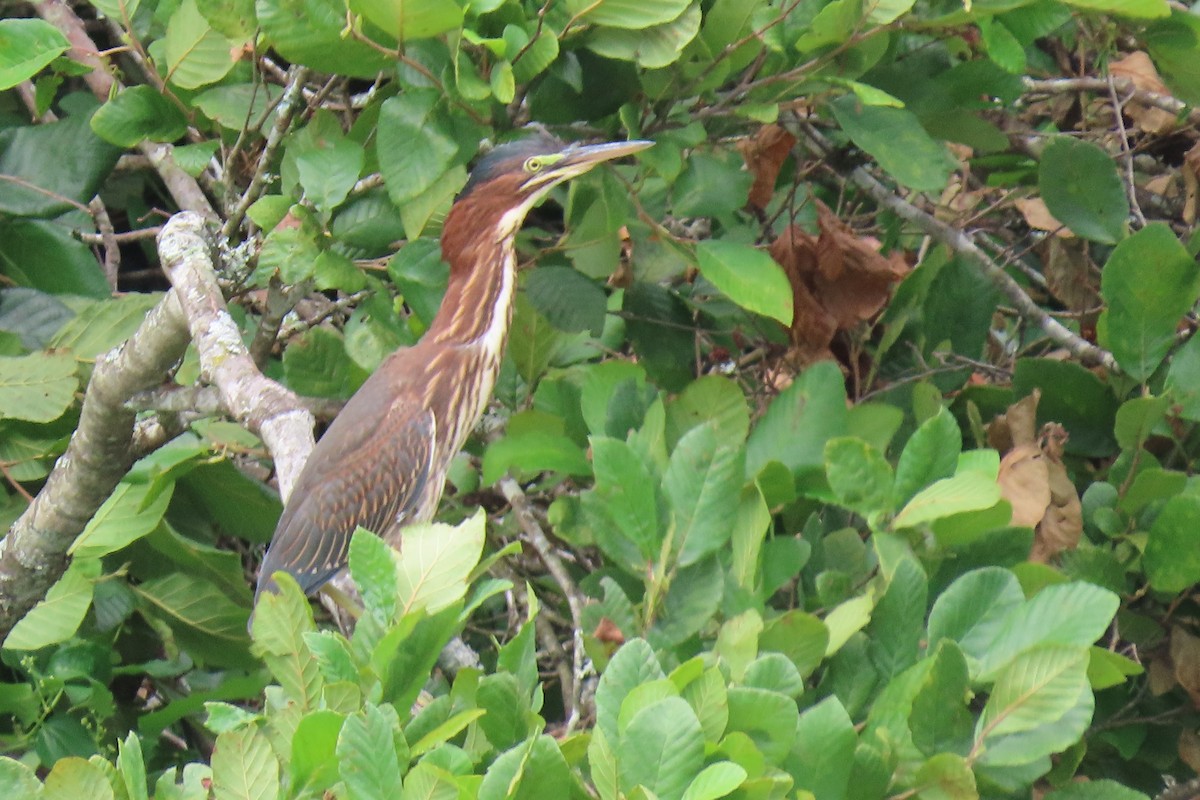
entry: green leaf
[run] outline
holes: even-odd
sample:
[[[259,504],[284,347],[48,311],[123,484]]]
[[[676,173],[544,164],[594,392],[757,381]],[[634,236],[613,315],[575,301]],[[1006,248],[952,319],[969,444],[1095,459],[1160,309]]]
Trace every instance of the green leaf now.
[[[347,356],[344,336],[339,332],[329,327],[319,326],[308,330],[298,340],[292,341],[284,351],[283,358],[284,375],[289,388],[303,396],[348,399],[367,377],[367,373]]]
[[[722,442],[741,442],[745,440],[749,427],[750,418],[745,396],[739,386],[730,379],[722,375],[705,375],[687,385],[683,391],[666,402],[666,434],[668,448],[673,449],[682,436],[691,429],[706,422],[712,424]]]
[[[458,146],[438,105],[441,97],[437,91],[408,91],[398,96],[390,98],[382,104],[377,131],[378,140],[377,149],[381,171],[392,202],[399,207],[431,188],[456,162]]]
[[[979,797],[976,789],[975,776],[970,765],[962,756],[951,753],[939,753],[928,759],[916,772],[913,781],[919,791],[917,796],[925,800],[974,800]]]
[[[417,239],[407,243],[388,261],[388,274],[403,294],[405,302],[411,307],[416,315],[426,327],[432,322],[446,289],[450,269],[441,258],[440,245],[435,239]]]
[[[8,89],[30,78],[69,48],[71,44],[58,29],[41,19],[0,19],[0,90]]]
[[[1060,788],[1043,795],[1043,800],[1149,800],[1148,796],[1143,793],[1121,785],[1115,781],[1106,779],[1075,783],[1070,783]]]
[[[162,577],[137,585],[134,589],[146,609],[163,618],[170,626],[181,643],[186,643],[198,661],[216,664],[241,665],[252,661],[244,655],[248,645],[246,628],[250,610],[229,600],[225,591],[212,583],[183,572],[173,572]]]
[[[233,54],[237,49],[229,39],[212,29],[199,11],[195,0],[183,0],[168,22],[166,36],[164,40],[168,80],[181,88],[193,89],[217,82],[227,74],[234,65]]]
[[[41,350],[54,340],[57,331],[74,318],[75,313],[62,302],[49,294],[31,288],[17,287],[0,291],[0,332],[18,336],[22,347],[29,350]],[[0,237],[5,230],[0,226]]]
[[[299,722],[292,737],[289,769],[293,790],[301,787],[309,791],[321,792],[334,784],[339,780],[339,761],[335,755],[335,749],[344,720],[343,715],[327,709],[307,713]]]
[[[93,359],[119,345],[131,336],[143,322],[147,314],[163,297],[160,293],[148,294],[131,293],[88,304],[77,316],[59,329],[50,340],[51,347],[69,351],[78,359]]]
[[[88,522],[68,551],[77,558],[100,557],[120,550],[137,540],[151,533],[160,523],[173,495],[173,483],[164,490],[151,483],[135,483],[124,479]]]
[[[235,41],[247,41],[254,35],[257,24],[254,9],[254,0],[197,0],[197,5],[200,12],[211,25],[222,34]]]
[[[957,164],[944,145],[931,137],[921,125],[916,116],[908,110],[881,106],[862,106],[854,95],[846,95],[829,104],[838,122],[857,145],[878,160],[880,166],[900,183],[914,190],[936,192],[944,188]]]
[[[705,767],[689,785],[683,796],[683,800],[716,800],[733,792],[747,779],[748,775],[745,769],[731,761],[719,761]]]
[[[255,11],[267,41],[287,60],[303,64],[322,72],[371,79],[379,72],[394,68],[394,62],[368,45],[341,34],[346,25],[346,5],[344,0],[256,0]]]
[[[252,635],[256,652],[261,655],[288,698],[295,701],[302,711],[315,707],[320,697],[322,682],[319,665],[304,642],[304,633],[316,631],[311,607],[295,581],[288,573],[280,572],[274,576],[280,592],[265,592],[258,598],[252,622]]]
[[[691,5],[691,0],[607,0],[598,4],[592,0],[567,0],[566,6],[572,15],[582,15],[581,19],[591,24],[628,29],[640,29],[669,22],[680,16]]]
[[[104,770],[96,764],[76,756],[70,756],[58,760],[46,777],[44,789],[39,796],[42,800],[80,800],[84,797],[88,800],[113,800],[114,796],[113,786]]]
[[[659,554],[662,532],[660,521],[662,501],[657,488],[659,483],[633,449],[623,441],[602,436],[590,437],[596,481],[594,491],[584,495],[584,509],[597,518],[594,522],[597,543],[605,553],[633,572],[638,572],[639,565],[652,562]]]
[[[620,785],[626,793],[641,785],[663,800],[680,800],[690,783],[701,769],[704,759],[704,739],[700,724],[690,706],[681,698],[669,697],[638,711],[621,734],[616,751]]]
[[[489,767],[479,787],[478,800],[540,800],[544,798],[569,797],[576,786],[569,767],[557,742],[548,735],[539,735],[501,754]]]
[[[923,422],[911,436],[900,456],[896,469],[894,492],[895,501],[901,505],[905,504],[920,490],[939,480],[953,475],[962,446],[962,436],[957,423],[951,414],[943,408],[933,416]]]
[[[1161,18],[1170,16],[1171,12],[1170,4],[1163,0],[1067,0],[1066,5],[1091,11],[1103,13],[1111,13],[1125,17],[1142,18]]]
[[[1200,514],[1200,498],[1190,494],[1181,494],[1168,500],[1152,524],[1144,552],[1144,569],[1152,587],[1159,591],[1177,593],[1200,581]]]
[[[707,668],[700,678],[693,681],[683,688],[682,697],[692,708],[700,722],[706,742],[718,742],[725,732],[729,716],[728,695],[724,677],[718,667]]]
[[[987,681],[1000,668],[1023,651],[1042,644],[1073,645],[1083,650],[1104,634],[1119,606],[1119,598],[1115,593],[1089,583],[1071,582],[1046,587],[1028,601],[1010,610],[985,652],[978,654],[963,646],[968,655],[979,655],[981,659],[977,677]]]
[[[641,364],[659,386],[669,391],[679,391],[695,377],[693,367],[695,344],[694,321],[692,312],[676,292],[663,286],[638,280],[624,291],[623,309],[627,314],[626,331]]]
[[[941,639],[931,654],[932,661],[913,698],[908,724],[915,745],[926,755],[934,755],[940,752],[966,753],[969,749],[972,740],[973,718],[967,704],[971,695],[968,665],[962,651],[949,639]]]
[[[789,770],[796,778],[796,788],[809,790],[817,800],[826,800],[849,796],[847,792],[857,739],[853,723],[836,697],[829,697],[806,711],[800,718],[796,731],[795,747],[789,760]]]
[[[6,797],[19,798],[29,798],[35,800],[42,797],[42,784],[37,778],[33,770],[21,762],[6,756],[0,756],[0,794]]]
[[[222,85],[204,91],[193,98],[192,104],[206,116],[228,129],[238,131],[248,126],[253,127],[262,125],[267,120],[267,111],[282,97],[283,89],[273,84],[248,83],[232,85]],[[173,150],[174,157],[179,161],[181,148],[177,147]],[[275,225],[261,226],[269,230]]]
[[[582,449],[573,441],[564,435],[547,431],[526,430],[519,433],[512,433],[489,444],[483,459],[481,482],[483,486],[490,486],[511,469],[527,472],[550,471],[580,477],[591,475],[591,467]]]
[[[824,452],[827,479],[840,505],[866,515],[888,512],[892,507],[893,479],[891,466],[875,449],[860,439],[844,437],[831,439],[826,444]]]
[[[985,656],[1009,617],[1024,601],[1024,596],[1016,577],[1008,570],[996,567],[987,567],[966,573],[954,581],[935,601],[929,615],[927,640],[929,649],[935,648],[941,639],[947,638],[957,642],[965,654],[979,659]]]
[[[870,620],[875,600],[869,593],[852,598],[838,605],[829,612],[823,621],[825,627],[828,631],[828,638],[825,652],[826,656],[834,655],[856,633],[864,628]]]
[[[617,721],[621,706],[628,694],[641,684],[662,679],[666,677],[651,646],[644,639],[633,639],[628,641],[617,651],[604,670],[596,689],[596,725],[613,742],[619,741]]]
[[[463,9],[452,0],[350,0],[350,8],[361,14],[395,39],[403,42],[432,37],[456,29],[463,23]]]
[[[829,632],[824,623],[813,615],[797,610],[791,610],[769,621],[766,625],[759,641],[760,652],[773,651],[782,653],[790,659],[804,678],[811,675],[824,658],[828,648]]]
[[[213,790],[215,797],[221,800],[275,800],[280,793],[279,765],[267,739],[255,726],[250,726],[218,735],[212,754]]]
[[[362,145],[343,135],[339,124],[330,111],[320,110],[300,132],[294,135],[288,147],[288,155],[294,158],[300,181],[306,196],[319,210],[328,214],[342,204],[357,181],[365,163],[365,152]]]
[[[847,417],[844,381],[840,370],[833,361],[814,363],[774,399],[748,438],[746,455],[747,477],[756,477],[770,461],[778,461],[798,476],[824,475],[824,446],[829,439],[846,433]]]
[[[61,416],[74,402],[79,383],[74,358],[68,354],[34,353],[26,356],[12,357],[0,357],[0,418],[27,420],[33,422],[50,422]]]
[[[1002,736],[1031,731],[1055,723],[1075,707],[1082,693],[1088,691],[1086,671],[1088,658],[1086,649],[1075,646],[1047,644],[1030,650],[1018,657],[1000,673],[977,724],[976,736],[985,746]],[[1008,763],[1027,763],[1022,760]]]
[[[896,516],[892,523],[893,530],[912,527],[957,514],[991,508],[1001,500],[1000,489],[993,476],[978,471],[968,470],[952,477],[940,480],[917,493]]]
[[[462,599],[466,593],[468,579],[479,560],[485,536],[486,514],[481,510],[457,526],[434,523],[426,523],[406,527],[404,534],[404,544],[398,561],[398,587],[397,598],[401,605],[401,615],[421,608],[432,615]]]
[[[91,131],[88,114],[78,113],[58,121],[34,126],[11,128],[0,134],[0,174],[15,178],[17,182],[6,180],[0,196],[0,212],[27,217],[55,217],[91,200],[120,157],[122,149],[102,140]],[[2,249],[14,257],[8,245]]]
[[[599,337],[603,330],[607,312],[607,297],[604,291],[595,281],[568,267],[546,266],[531,271],[524,283],[525,293],[533,306],[553,325],[561,331],[570,332],[588,331],[593,337]]]
[[[880,676],[888,681],[916,662],[923,631],[927,606],[928,582],[924,571],[915,559],[905,556],[898,562],[885,591],[876,603],[871,617],[869,655]]]
[[[348,800],[376,800],[398,796],[401,786],[402,766],[398,758],[397,743],[404,744],[403,750],[408,751],[401,732],[393,727],[388,715],[372,704],[367,704],[362,711],[348,717],[341,728],[336,745],[336,755],[341,777],[346,786]]]
[[[1038,425],[1052,420],[1065,426],[1070,436],[1066,447],[1066,453],[1095,457],[1107,457],[1115,454],[1117,448],[1113,435],[1115,416],[1118,406],[1112,387],[1087,369],[1076,363],[1051,359],[1019,359],[1013,376],[1014,399],[1024,397],[1037,388],[1042,395],[1038,408]]]
[[[1101,292],[1109,307],[1100,317],[1097,328],[1101,344],[1109,348],[1120,365],[1134,380],[1145,381],[1156,370],[1174,344],[1177,325],[1200,296],[1200,267],[1165,223],[1153,223],[1123,241],[1111,253],[1102,273]],[[1149,258],[1157,267],[1149,273],[1143,268]]]
[[[140,742],[136,733],[130,732],[124,740],[119,742],[118,755],[116,761],[116,768],[129,800],[148,800],[147,773]]]
[[[635,62],[644,69],[657,69],[670,66],[679,59],[681,53],[696,37],[700,29],[701,13],[699,5],[691,4],[677,18],[662,24],[635,30],[610,27],[597,29],[588,40],[588,48],[608,58]]]
[[[92,603],[94,581],[99,577],[101,570],[99,559],[76,558],[42,600],[15,625],[4,641],[4,648],[15,650],[37,650],[50,645],[65,641],[75,634]]]
[[[744,476],[744,459],[742,449],[720,441],[714,424],[705,424],[693,428],[680,439],[670,458],[662,483],[663,492],[673,513],[674,523],[672,547],[677,554],[679,566],[687,566],[722,548],[728,541],[735,523]]]
[[[1039,189],[1050,213],[1073,232],[1081,237],[1107,244],[1115,244],[1124,237],[1130,208],[1115,164],[1110,156],[1095,144],[1064,135],[1053,138],[1043,152],[1039,168]]]
[[[793,318],[792,295],[788,279],[782,267],[762,250],[744,245],[718,240],[706,240],[697,244],[696,251],[698,266],[704,277],[736,303],[749,310],[775,319],[789,326]]]
[[[546,372],[564,342],[564,335],[539,313],[524,294],[518,294],[515,301],[507,355],[528,386],[535,386]]]
[[[91,129],[100,137],[113,144],[125,147],[133,147],[145,139],[157,142],[171,142],[186,134],[187,121],[180,109],[152,87],[143,85],[126,88],[98,109],[90,120]]]

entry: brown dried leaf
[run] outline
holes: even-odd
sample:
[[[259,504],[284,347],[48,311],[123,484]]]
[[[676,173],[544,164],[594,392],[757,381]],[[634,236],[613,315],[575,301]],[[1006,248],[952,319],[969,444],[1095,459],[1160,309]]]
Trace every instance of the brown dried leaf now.
[[[1005,413],[996,417],[987,428],[987,440],[989,445],[1003,454],[1019,445],[1036,443],[1036,423],[1037,409],[1040,398],[1040,390],[1036,389],[1029,395],[1008,407]]]
[[[602,617],[592,635],[599,641],[618,645],[624,643],[625,639],[624,635],[617,625],[613,621],[606,617]]]
[[[1200,773],[1200,734],[1188,727],[1184,727],[1180,734],[1177,747],[1180,759],[1195,772]]]
[[[1162,81],[1151,59],[1145,52],[1136,51],[1122,59],[1109,63],[1109,71],[1112,76],[1129,78],[1137,89],[1171,97],[1170,90]],[[1159,135],[1169,133],[1177,127],[1176,115],[1163,109],[1145,105],[1135,99],[1125,104],[1124,111],[1139,129],[1145,132]]]
[[[1170,642],[1170,655],[1175,679],[1188,693],[1194,705],[1200,708],[1200,638],[1193,636],[1178,625],[1171,629]]]
[[[1062,459],[1068,435],[1064,427],[1056,423],[1048,423],[1042,428],[1040,445],[1047,467],[1050,502],[1043,518],[1037,529],[1030,556],[1031,561],[1047,563],[1060,552],[1077,547],[1082,535],[1083,526],[1081,502],[1076,487],[1070,479]]]
[[[1015,199],[1014,204],[1026,222],[1032,229],[1053,232],[1057,237],[1066,238],[1073,238],[1074,234],[1053,216],[1049,211],[1044,201],[1039,197]]]
[[[1184,180],[1185,194],[1184,208],[1182,212],[1182,218],[1189,225],[1194,224],[1197,218],[1197,201],[1200,194],[1200,143],[1198,143],[1185,154],[1181,172]]]
[[[1042,270],[1050,293],[1071,311],[1080,312],[1099,309],[1101,302],[1098,286],[1098,271],[1094,269],[1087,243],[1078,239],[1065,240],[1053,237],[1044,241],[1038,248],[1043,264]]]
[[[1149,663],[1147,670],[1148,688],[1153,696],[1160,696],[1174,689],[1177,683],[1169,658],[1161,657],[1155,657]]]
[[[1011,524],[1015,526],[1035,527],[1041,522],[1051,501],[1047,460],[1037,444],[1023,444],[1014,448],[1001,460],[997,482],[1000,488],[1002,497],[1013,506]]]
[[[796,137],[780,126],[772,124],[763,126],[753,138],[746,138],[739,141],[738,145],[748,169],[755,178],[749,194],[748,204],[764,210],[772,198],[778,173],[796,141]]]
[[[886,257],[879,254],[879,243],[868,237],[858,237],[820,201],[817,201],[819,234],[814,236],[795,225],[789,226],[770,248],[771,257],[783,267],[792,288],[794,313],[791,331],[793,349],[804,363],[816,356],[825,357],[836,331],[849,329],[877,314],[890,297],[892,286],[907,274],[910,268],[898,252]]]

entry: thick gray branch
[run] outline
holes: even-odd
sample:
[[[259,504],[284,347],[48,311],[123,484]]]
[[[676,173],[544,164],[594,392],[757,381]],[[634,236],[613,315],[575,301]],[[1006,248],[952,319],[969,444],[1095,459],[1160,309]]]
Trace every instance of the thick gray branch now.
[[[188,343],[187,328],[173,292],[167,294],[128,341],[97,359],[84,399],[79,424],[65,453],[58,460],[41,492],[0,542],[0,635],[6,635],[13,625],[38,602],[66,569],[68,548],[126,472],[133,461],[131,443],[135,415],[125,404],[134,394],[160,384],[168,370],[182,357]]]
[[[161,263],[177,294],[199,353],[203,374],[218,389],[223,404],[238,421],[261,437],[274,458],[281,495],[286,499],[313,446],[313,416],[295,394],[259,373],[243,341],[240,330],[229,314],[214,271],[211,240],[202,216],[188,211],[174,215],[159,234],[158,244]]]

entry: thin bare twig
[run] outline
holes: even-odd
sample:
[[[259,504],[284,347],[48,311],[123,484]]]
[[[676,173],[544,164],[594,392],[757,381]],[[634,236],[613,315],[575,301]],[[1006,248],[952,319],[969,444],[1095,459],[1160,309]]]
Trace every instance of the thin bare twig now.
[[[509,476],[499,480],[498,486],[511,507],[522,531],[522,540],[531,545],[563,593],[571,613],[573,634],[572,653],[572,679],[570,685],[563,687],[565,709],[567,716],[566,729],[569,733],[582,720],[581,693],[585,674],[582,622],[582,614],[585,601],[584,596],[562,562],[534,514],[527,497],[517,482]]]
[[[863,167],[855,167],[845,176],[878,203],[940,242],[974,265],[1001,291],[1024,318],[1037,325],[1050,340],[1064,348],[1085,365],[1099,365],[1112,372],[1121,372],[1111,353],[1090,343],[1068,329],[1035,303],[1016,281],[987,255],[968,234],[936,218],[905,200],[880,182]],[[799,131],[812,149],[823,155],[831,155],[835,149],[817,129],[802,119],[798,124]]]

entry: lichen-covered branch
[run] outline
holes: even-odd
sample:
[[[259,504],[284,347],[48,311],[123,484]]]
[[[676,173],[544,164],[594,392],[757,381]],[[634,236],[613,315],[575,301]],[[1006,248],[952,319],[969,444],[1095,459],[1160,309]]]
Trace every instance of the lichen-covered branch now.
[[[218,390],[223,404],[237,420],[260,437],[272,454],[276,466],[281,495],[286,499],[313,446],[313,417],[296,395],[260,373],[242,339],[241,332],[228,311],[214,271],[213,243],[202,216],[189,212],[182,212],[173,216],[160,233],[158,243],[161,263],[179,299],[193,340],[198,350],[203,374]]]
[[[186,324],[174,293],[169,293],[147,316],[130,340],[97,359],[83,402],[80,421],[65,453],[60,457],[41,492],[0,542],[0,636],[4,635],[29,611],[61,576],[68,562],[66,551],[133,463],[132,439],[135,414],[125,404],[130,397],[162,382],[165,374],[182,357],[188,343]]]

